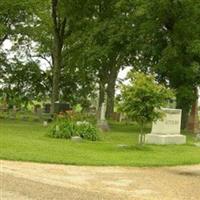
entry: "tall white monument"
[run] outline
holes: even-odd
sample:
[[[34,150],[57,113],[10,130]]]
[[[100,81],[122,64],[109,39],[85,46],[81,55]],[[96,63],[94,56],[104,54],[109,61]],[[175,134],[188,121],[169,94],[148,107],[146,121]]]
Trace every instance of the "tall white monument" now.
[[[106,119],[106,104],[104,103],[103,102],[101,107],[100,114],[100,118],[98,122],[98,126],[101,130],[107,132],[105,131],[109,131],[109,127],[108,123]]]
[[[105,103],[102,103],[100,114],[100,119],[101,121],[105,121],[106,119],[106,107]]]
[[[152,130],[152,132],[151,133],[146,135],[146,139],[145,140],[147,144],[159,144],[163,145],[168,144],[185,144],[186,142],[186,136],[182,135],[181,134],[181,118],[182,110],[176,109],[168,109],[164,108],[166,109],[162,109],[165,114],[162,120],[158,120],[157,122],[153,123]]]

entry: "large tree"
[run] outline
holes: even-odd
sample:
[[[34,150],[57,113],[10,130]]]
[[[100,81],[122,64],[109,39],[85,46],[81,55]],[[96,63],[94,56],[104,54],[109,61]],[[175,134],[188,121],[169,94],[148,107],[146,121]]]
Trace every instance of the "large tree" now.
[[[18,35],[21,33],[22,29],[28,20],[33,17],[32,13],[34,5],[39,3],[39,0],[14,0],[16,1],[10,0],[1,0],[0,3],[0,44],[1,46],[6,39],[10,39],[11,36]]]
[[[143,0],[142,3],[143,12],[141,12],[141,20],[139,26],[138,44],[139,48],[139,56],[140,64],[146,65],[146,71],[150,69],[158,74],[158,79],[160,82],[164,82],[176,90],[177,108],[181,108],[183,112],[182,119],[182,128],[185,128],[187,123],[188,114],[191,108],[192,103],[197,100],[196,89],[200,82],[199,73],[200,75],[200,28],[196,23],[200,19],[200,14],[199,10],[200,4],[199,0],[155,0],[151,1]]]
[[[81,99],[87,98],[90,88],[91,79],[88,71],[88,67],[81,68],[82,59],[77,58],[80,50],[76,48],[79,35],[78,31],[79,27],[83,27],[81,14],[84,13],[82,9],[85,3],[81,1],[76,1],[76,2],[68,0],[64,1],[52,1],[46,0],[39,4],[35,4],[34,7],[33,13],[35,17],[30,28],[23,31],[23,34],[28,37],[25,38],[33,43],[30,58],[34,60],[45,61],[47,69],[47,74],[50,81],[49,86],[49,91],[52,103],[52,112],[54,112],[54,103],[57,101],[67,101],[73,104],[76,103],[80,103]]]
[[[97,0],[93,2],[92,13],[88,18],[86,27],[83,31],[84,43],[84,50],[86,54],[90,55],[87,63],[93,66],[93,68],[96,72],[99,88],[99,102],[98,109],[100,110],[103,102],[107,101],[107,113],[106,111],[107,118],[111,117],[114,110],[114,105],[116,82],[118,75],[120,69],[129,63],[130,50],[130,45],[133,45],[134,37],[134,30],[133,26],[134,22],[130,20],[129,15],[134,13],[135,9],[134,3],[116,0],[107,1],[103,0]]]
[[[0,82],[0,96],[3,96],[7,103],[10,107],[15,105],[16,106],[20,107],[23,105],[26,107],[29,103],[35,100],[41,100],[41,99],[45,100],[46,92],[48,89],[45,72],[42,71],[37,63],[31,62],[24,63],[17,61],[19,60],[15,60],[10,63],[4,63],[4,64],[1,71]]]
[[[52,53],[53,65],[53,80],[52,99],[52,113],[54,113],[54,108],[55,102],[59,100],[59,85],[61,73],[62,57],[62,52],[65,38],[66,32],[67,18],[64,14],[62,17],[60,1],[58,0],[52,0],[51,4],[52,8],[52,12],[53,32],[53,49]]]

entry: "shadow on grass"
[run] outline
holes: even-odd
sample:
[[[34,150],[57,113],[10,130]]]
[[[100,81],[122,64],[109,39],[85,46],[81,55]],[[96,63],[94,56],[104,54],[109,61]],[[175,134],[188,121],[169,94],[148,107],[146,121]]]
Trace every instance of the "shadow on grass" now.
[[[130,145],[118,147],[118,149],[132,151],[136,151],[147,152],[151,152],[155,150],[151,147],[153,146],[146,145],[142,145],[136,144],[134,145]]]
[[[112,132],[124,132],[128,133],[133,132],[137,132],[139,129],[138,125],[135,123],[123,123],[113,122],[109,122],[109,126],[110,126]]]

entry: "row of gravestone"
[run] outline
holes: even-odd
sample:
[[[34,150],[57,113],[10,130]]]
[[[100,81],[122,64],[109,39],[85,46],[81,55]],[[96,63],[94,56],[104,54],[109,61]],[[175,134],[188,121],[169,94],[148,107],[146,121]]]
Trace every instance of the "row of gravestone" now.
[[[51,111],[51,104],[43,104],[43,106],[39,105],[41,104],[36,104],[34,107],[34,112],[39,114],[42,113],[50,113]],[[56,114],[63,112],[71,110],[71,107],[69,103],[62,103],[56,102],[55,105],[55,113],[58,113]],[[21,109],[17,108],[15,105],[11,107],[6,106],[4,105],[5,106],[0,106],[0,111],[3,112],[7,112],[12,111],[13,113],[21,111]]]
[[[60,103],[56,102],[55,105],[55,113],[60,114],[58,113],[63,113],[67,111],[72,110],[70,104],[68,103]],[[38,104],[34,106],[34,112],[38,114],[45,113],[50,113],[51,111],[51,104],[44,104],[43,107],[39,104]]]
[[[5,109],[7,108],[0,109],[0,118],[7,119],[19,119],[25,121],[39,121],[43,120],[50,121],[52,120],[51,113],[51,104],[43,104],[43,106],[42,106],[38,104],[34,106],[34,111],[33,113],[31,112],[24,111],[15,107],[14,105],[12,109]],[[55,103],[55,112],[58,113],[65,112],[71,110],[70,104],[68,103]]]

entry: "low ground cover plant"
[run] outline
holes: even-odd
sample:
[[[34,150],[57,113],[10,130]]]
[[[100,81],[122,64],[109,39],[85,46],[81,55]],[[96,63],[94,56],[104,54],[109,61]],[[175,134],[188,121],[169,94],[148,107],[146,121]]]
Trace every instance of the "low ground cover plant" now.
[[[49,133],[49,136],[55,138],[67,139],[71,139],[74,136],[79,136],[83,139],[93,141],[95,141],[99,139],[99,136],[98,136],[96,127],[90,122],[86,121],[77,121],[73,119],[75,118],[68,118],[70,117],[65,118],[63,115],[62,117],[58,117],[58,119],[57,119]]]
[[[76,126],[76,131],[77,135],[78,135],[82,138],[88,140],[95,141],[99,139],[99,137],[97,133],[96,127],[90,123],[86,121],[82,121],[84,122],[77,122],[75,126]]]
[[[53,126],[53,127],[50,131],[49,136],[54,138],[67,139],[71,139],[72,136],[75,135],[75,128],[74,123],[71,122],[66,120],[65,122],[64,120],[62,121],[56,122]]]

